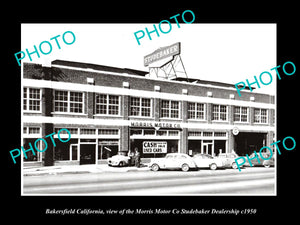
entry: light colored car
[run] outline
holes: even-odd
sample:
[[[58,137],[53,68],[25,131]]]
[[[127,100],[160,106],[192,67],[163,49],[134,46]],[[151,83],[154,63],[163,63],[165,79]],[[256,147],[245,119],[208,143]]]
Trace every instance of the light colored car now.
[[[217,168],[221,168],[225,167],[225,160],[221,158],[215,158],[208,154],[197,154],[193,156],[193,159],[196,164],[197,167],[200,168],[209,168],[212,170],[216,170]]]
[[[235,161],[235,159],[239,157],[236,153],[221,153],[215,158],[220,158],[224,160],[225,164],[226,169],[227,168],[230,168],[237,169],[237,165]]]
[[[155,158],[150,160],[149,167],[150,167],[152,171],[157,171],[160,169],[181,169],[181,170],[186,172],[187,171],[191,168],[197,168],[197,167],[195,163],[191,157],[186,154],[182,153],[169,153],[163,158]]]
[[[130,157],[122,155],[115,155],[107,159],[108,165],[111,166],[121,166],[119,167],[129,165],[129,163]]]

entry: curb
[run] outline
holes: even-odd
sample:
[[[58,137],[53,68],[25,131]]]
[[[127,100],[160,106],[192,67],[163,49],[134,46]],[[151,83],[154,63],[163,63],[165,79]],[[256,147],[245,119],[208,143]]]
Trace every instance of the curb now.
[[[80,168],[80,166],[62,167],[63,166],[52,168],[54,167],[48,168],[50,167],[44,168],[45,167],[33,168],[29,168],[23,169],[23,176],[36,176],[47,175],[68,174],[76,174],[93,173],[97,173],[112,172],[110,173],[119,172],[133,172],[144,171],[148,171],[151,169],[146,166],[138,168],[134,167],[110,167],[106,165],[101,166],[97,166],[88,168]],[[26,171],[26,170],[30,170],[31,171]]]

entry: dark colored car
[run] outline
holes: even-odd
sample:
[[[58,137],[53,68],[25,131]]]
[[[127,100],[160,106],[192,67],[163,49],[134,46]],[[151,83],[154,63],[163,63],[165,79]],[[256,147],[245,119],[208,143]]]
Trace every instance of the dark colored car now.
[[[258,156],[259,160],[258,162],[257,158],[254,158],[255,156],[255,153],[253,153],[249,156],[249,159],[253,158],[251,161],[252,166],[263,166],[267,168],[271,167],[269,166],[274,166],[275,162],[274,155],[270,158],[270,153],[264,153],[256,154]],[[244,165],[246,166],[250,166],[250,164],[248,159]]]

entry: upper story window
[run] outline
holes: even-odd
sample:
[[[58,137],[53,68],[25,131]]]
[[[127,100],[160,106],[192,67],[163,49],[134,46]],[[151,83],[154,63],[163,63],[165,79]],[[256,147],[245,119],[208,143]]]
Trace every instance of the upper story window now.
[[[136,116],[147,117],[151,117],[151,99],[145,98],[135,97],[131,97],[130,100],[130,116]]]
[[[41,110],[41,89],[35,88],[25,88],[24,86],[23,91],[23,110],[25,111],[29,111],[40,112]]]
[[[188,119],[193,119],[204,120],[205,118],[205,105],[202,103],[193,103],[189,102],[188,105]]]
[[[268,113],[267,109],[256,109],[258,108],[254,109],[254,123],[267,123]]]
[[[77,113],[83,113],[84,94],[82,92],[62,91],[55,90],[54,93],[54,112],[58,112]]]
[[[247,107],[243,107],[235,106],[234,109],[234,122],[248,122],[248,109]]]
[[[212,120],[217,121],[227,121],[227,106],[225,105],[213,105],[212,116]]]
[[[101,94],[97,94],[96,97],[96,114],[107,115],[120,115],[120,108],[119,104],[120,104],[119,96],[113,95]]]
[[[161,109],[161,117],[164,118],[180,118],[179,115],[179,102],[177,101],[166,100],[162,100]]]

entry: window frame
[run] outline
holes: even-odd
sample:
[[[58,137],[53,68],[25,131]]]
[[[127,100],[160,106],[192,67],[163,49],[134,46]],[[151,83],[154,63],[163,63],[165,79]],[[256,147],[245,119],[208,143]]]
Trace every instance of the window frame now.
[[[211,120],[215,122],[228,122],[228,105],[216,104],[212,104],[212,109],[211,111],[212,115]],[[226,114],[225,112],[226,119],[224,120],[219,119],[221,118],[221,113],[223,114],[225,113],[221,112],[221,106],[227,107],[226,108]],[[218,106],[218,112],[214,112],[214,106]],[[218,117],[218,119],[214,119],[214,114],[217,113]]]
[[[268,124],[269,113],[268,109],[262,108],[254,108],[253,121],[255,124]],[[262,122],[262,110],[265,110],[266,112],[266,116],[265,114],[266,120],[266,122]],[[259,116],[258,114],[259,121],[257,122],[255,121],[256,117],[257,116],[255,112],[257,112],[255,111],[259,110]]]
[[[153,116],[153,100],[150,98],[138,97],[134,96],[130,96],[129,107],[129,116],[132,117],[150,118],[154,117]],[[150,115],[148,116],[144,116],[142,111],[144,110],[142,109],[148,109],[150,113]],[[143,106],[143,100],[150,100],[150,106]],[[132,108],[134,108],[138,109],[138,115],[132,115]],[[138,99],[138,105],[132,105],[134,99]]]
[[[234,106],[233,109],[234,110],[233,115],[233,121],[237,123],[249,123],[249,107],[241,106]],[[244,114],[242,114],[242,108],[246,108],[247,110],[247,115],[246,113],[247,119],[247,121],[242,121],[242,115],[246,115]],[[239,108],[239,113],[236,113],[236,109]],[[239,118],[239,120],[235,120],[236,118],[237,115]]]
[[[42,89],[40,88],[27,87],[23,87],[22,98],[22,102],[23,106],[22,109],[24,112],[37,113],[41,113],[42,111],[42,103],[41,105],[42,99]],[[30,90],[34,90],[39,90],[39,99],[31,98],[30,97]],[[30,109],[30,101],[34,101],[39,102],[39,110],[36,110]],[[25,92],[25,88],[26,90],[26,97],[24,96]],[[26,107],[24,110],[24,106]],[[25,104],[23,103],[26,102]]]
[[[195,102],[188,102],[187,110],[187,114],[188,120],[192,120],[205,121],[206,119],[206,105],[205,103]],[[203,111],[198,111],[198,105],[203,105]],[[203,118],[197,118],[197,114],[199,113],[203,113]],[[192,112],[194,111],[194,117],[192,118],[190,118],[190,114],[191,110]],[[190,109],[190,105],[193,105],[194,106],[194,110],[193,110]]]
[[[180,101],[178,101],[162,99],[161,101],[160,114],[160,118],[163,119],[181,119],[181,106]],[[176,109],[172,108],[172,102],[174,102],[178,103],[178,109]],[[178,117],[171,117],[172,113],[172,111],[175,111],[175,109],[178,113]],[[167,110],[168,112],[168,117],[162,116],[164,115],[163,110]],[[168,106],[167,108],[163,108],[163,102],[168,102]]]
[[[121,114],[121,109],[120,104],[121,106],[121,100],[120,96],[111,94],[95,93],[95,115],[98,116],[120,116]],[[101,98],[101,96],[105,96],[105,103],[97,102],[97,99],[98,97]],[[117,100],[118,98],[118,102],[117,104],[113,103],[110,103],[111,100],[110,97],[116,97]],[[99,109],[97,108],[102,106],[105,106],[105,113],[100,113],[101,109],[97,110]],[[117,114],[110,114],[110,112],[115,112],[115,110],[113,110],[109,107],[117,107]]]
[[[53,95],[53,113],[64,114],[75,114],[77,115],[84,114],[85,110],[85,92],[74,91],[62,90],[54,90]],[[77,93],[82,94],[82,102],[77,102],[73,100],[71,102],[71,92],[73,93]],[[67,100],[57,100],[55,99],[57,91],[58,92],[67,92]],[[66,109],[68,110],[66,111],[57,111],[56,108],[57,107],[55,104],[56,102],[67,103]],[[81,104],[82,110],[82,112],[71,112],[71,104]],[[59,107],[61,107],[60,105]]]

